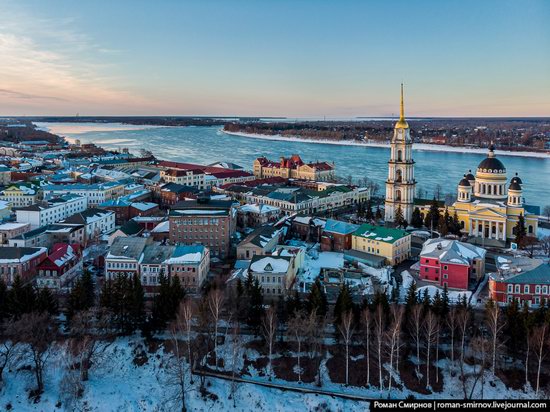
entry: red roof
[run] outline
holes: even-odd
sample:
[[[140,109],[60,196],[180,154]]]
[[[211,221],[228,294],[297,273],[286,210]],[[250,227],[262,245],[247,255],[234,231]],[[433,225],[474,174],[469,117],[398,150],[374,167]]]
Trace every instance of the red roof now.
[[[51,252],[48,256],[38,267],[54,267],[61,268],[65,266],[76,259],[80,259],[80,255],[81,247],[79,244],[74,244],[70,245],[65,243],[57,243],[52,246]]]

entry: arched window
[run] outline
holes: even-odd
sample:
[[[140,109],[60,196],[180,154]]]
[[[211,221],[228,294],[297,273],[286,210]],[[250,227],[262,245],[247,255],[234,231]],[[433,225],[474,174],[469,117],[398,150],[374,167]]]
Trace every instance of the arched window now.
[[[397,169],[396,172],[396,180],[397,182],[401,182],[402,180],[402,173],[401,169]]]
[[[398,150],[397,155],[397,161],[401,162],[402,160],[402,150]]]
[[[401,201],[401,192],[400,190],[396,190],[395,195],[395,200],[397,201]]]
[[[533,227],[534,226],[530,225],[528,227],[528,233],[531,234],[533,233]]]

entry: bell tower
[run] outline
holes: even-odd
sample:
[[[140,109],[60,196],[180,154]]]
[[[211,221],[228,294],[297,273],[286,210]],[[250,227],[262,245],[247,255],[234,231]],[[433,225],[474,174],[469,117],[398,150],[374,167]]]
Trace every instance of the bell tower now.
[[[386,182],[385,211],[385,222],[394,222],[397,210],[400,208],[404,218],[409,224],[412,217],[415,189],[416,182],[414,178],[414,161],[412,158],[412,141],[409,126],[405,119],[404,110],[403,83],[401,86],[400,117],[394,127],[393,135],[390,146],[391,150],[390,157],[388,164],[388,178]]]

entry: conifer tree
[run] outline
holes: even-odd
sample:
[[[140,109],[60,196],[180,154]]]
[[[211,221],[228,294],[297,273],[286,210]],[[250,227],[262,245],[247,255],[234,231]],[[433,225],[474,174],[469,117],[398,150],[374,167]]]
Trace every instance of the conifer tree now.
[[[411,225],[415,228],[420,228],[423,226],[423,222],[420,210],[418,207],[414,207],[416,208],[413,210],[411,221]]]
[[[446,316],[449,312],[450,308],[449,307],[450,303],[448,289],[446,284],[445,284],[443,289],[442,300],[442,311],[441,316]]]
[[[407,292],[406,300],[405,304],[406,306],[406,310],[409,311],[412,307],[418,303],[418,299],[417,292],[416,283],[412,282]]]
[[[382,211],[381,213],[380,205],[377,205],[375,216],[376,219],[378,220],[382,219]]]
[[[36,301],[36,311],[40,313],[47,313],[51,315],[54,315],[58,313],[58,303],[56,298],[48,288],[43,288],[38,291]]]
[[[354,306],[350,291],[348,285],[344,283],[344,284],[341,288],[334,307],[334,319],[335,325],[339,325],[341,323],[343,314],[347,313],[351,310],[353,310]]]
[[[67,311],[66,316],[69,321],[76,312],[89,309],[94,306],[95,298],[95,284],[89,271],[85,270],[82,276],[76,280],[67,300]]]
[[[372,208],[372,201],[369,199],[367,203],[366,210],[366,214],[365,216],[368,221],[373,220],[375,216],[374,215]]]
[[[518,221],[515,227],[515,243],[517,243],[518,247],[523,247],[525,243],[525,239],[527,234],[525,224],[525,220],[523,214],[519,214]]]
[[[397,227],[401,227],[404,226],[405,222],[406,222],[403,215],[403,212],[400,205],[399,204],[397,208],[395,214],[394,221]]]
[[[261,325],[263,314],[264,313],[263,306],[263,296],[262,289],[259,283],[258,279],[255,279],[251,288],[248,294],[249,299],[248,300],[249,307],[248,314],[247,323],[255,332],[257,334]]]
[[[9,289],[6,295],[6,311],[8,314],[16,319],[20,318],[22,314],[32,312],[36,307],[36,294],[34,288],[29,284],[24,285],[19,275],[17,275],[14,280],[11,289]]]
[[[440,219],[440,213],[438,203],[436,199],[434,197],[429,210],[426,214],[425,221],[424,223],[426,227],[432,230],[436,230],[438,227]]]
[[[7,315],[7,287],[5,283],[1,277],[0,279],[0,323]]]
[[[140,280],[138,275],[134,274],[132,278],[131,282],[129,282],[130,286],[130,290],[128,306],[129,327],[129,331],[134,331],[138,329],[142,328],[145,320],[145,312],[144,291]]]
[[[287,299],[286,304],[286,311],[289,317],[291,317],[296,313],[303,309],[303,304],[301,301],[301,299],[298,291],[294,291],[294,293]]]
[[[461,225],[458,216],[457,212],[455,209],[452,220],[452,233],[458,236],[462,235],[461,234]]]
[[[311,290],[308,297],[307,304],[308,313],[312,313],[313,310],[316,310],[316,314],[321,317],[323,317],[326,315],[328,308],[328,303],[327,298],[325,294],[324,289],[320,281],[318,277],[312,286]]]

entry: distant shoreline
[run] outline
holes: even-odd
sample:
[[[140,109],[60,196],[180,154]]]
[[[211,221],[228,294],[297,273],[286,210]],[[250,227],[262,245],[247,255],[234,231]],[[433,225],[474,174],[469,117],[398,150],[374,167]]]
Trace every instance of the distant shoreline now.
[[[223,128],[219,130],[224,134],[242,137],[278,141],[287,141],[320,144],[326,144],[346,146],[355,146],[370,147],[389,148],[389,144],[369,142],[342,141],[338,141],[318,139],[309,139],[296,136],[286,136],[248,133],[242,132],[235,132],[227,131]],[[419,150],[439,152],[467,153],[482,154],[487,154],[487,148],[478,148],[462,147],[443,145],[438,145],[422,143],[415,143],[412,150]],[[513,151],[499,150],[497,147],[497,154],[501,155],[522,157],[543,158],[550,158],[550,153],[521,151]]]

